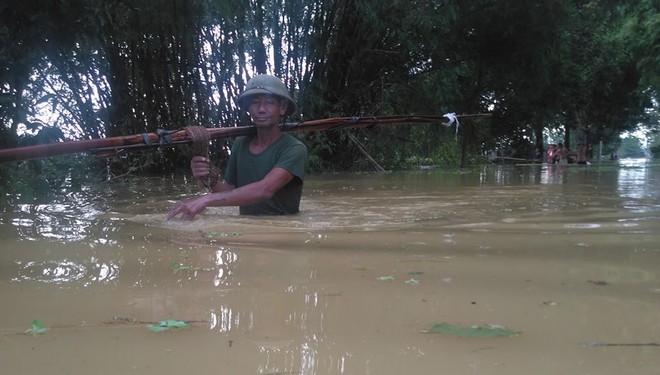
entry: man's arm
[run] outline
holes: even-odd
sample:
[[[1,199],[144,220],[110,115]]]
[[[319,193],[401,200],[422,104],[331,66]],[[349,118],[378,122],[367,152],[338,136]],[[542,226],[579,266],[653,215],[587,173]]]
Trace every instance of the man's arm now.
[[[245,206],[257,203],[271,198],[275,193],[281,189],[295,177],[285,169],[277,167],[272,170],[261,180],[241,187],[208,195],[208,202],[207,206]],[[224,185],[232,186],[224,182],[223,182]]]
[[[277,167],[272,170],[262,179],[256,182],[238,188],[234,188],[225,182],[219,183],[214,188],[214,192],[182,201],[176,204],[169,212],[167,218],[168,220],[180,214],[182,219],[193,219],[195,215],[203,211],[206,207],[213,206],[244,206],[254,204],[270,198],[294,178],[293,174],[283,168]],[[221,190],[225,188],[229,190]]]
[[[223,181],[216,183],[212,188],[211,194],[212,193],[216,193],[225,192],[233,190],[236,186],[226,183],[228,182]]]

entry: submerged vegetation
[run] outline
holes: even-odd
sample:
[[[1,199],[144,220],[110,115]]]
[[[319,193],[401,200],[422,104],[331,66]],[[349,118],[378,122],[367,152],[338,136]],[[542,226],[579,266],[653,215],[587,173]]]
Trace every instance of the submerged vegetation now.
[[[99,2],[88,0],[24,1],[11,0],[0,5],[0,147],[154,132],[158,129],[179,129],[191,124],[218,127],[244,125],[248,120],[232,100],[241,92],[249,76],[268,72],[284,78],[300,108],[288,122],[339,116],[376,116],[397,114],[492,113],[491,118],[462,121],[459,130],[436,125],[416,125],[300,134],[310,151],[310,168],[316,172],[370,169],[355,140],[379,163],[390,170],[428,164],[443,167],[462,167],[478,162],[486,150],[506,150],[507,156],[530,158],[535,147],[545,148],[550,133],[572,147],[581,141],[595,148],[602,141],[608,153],[620,145],[619,135],[643,125],[651,131],[651,151],[658,154],[658,90],[660,83],[660,12],[656,1],[498,1],[472,0],[464,1],[424,0],[383,2],[378,0],[247,1],[219,0],[154,2],[145,0]],[[9,176],[41,176],[29,185],[47,184],[51,189],[65,182],[76,184],[79,177],[112,176],[130,173],[171,173],[188,166],[188,156],[178,148],[126,154],[97,164],[75,157],[0,166],[4,190],[20,189],[9,182]],[[211,150],[216,158],[225,158],[230,140],[216,140]]]

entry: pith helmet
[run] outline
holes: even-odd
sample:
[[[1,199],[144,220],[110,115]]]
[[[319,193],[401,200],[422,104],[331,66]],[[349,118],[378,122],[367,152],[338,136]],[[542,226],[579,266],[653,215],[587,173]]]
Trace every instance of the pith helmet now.
[[[288,103],[288,107],[285,116],[288,116],[296,111],[296,104],[289,94],[287,89],[283,82],[278,78],[274,76],[265,74],[261,74],[254,77],[249,80],[244,91],[238,96],[237,101],[238,104],[242,109],[246,110],[249,105],[249,100],[250,96],[261,94],[267,94],[274,95],[286,99]]]

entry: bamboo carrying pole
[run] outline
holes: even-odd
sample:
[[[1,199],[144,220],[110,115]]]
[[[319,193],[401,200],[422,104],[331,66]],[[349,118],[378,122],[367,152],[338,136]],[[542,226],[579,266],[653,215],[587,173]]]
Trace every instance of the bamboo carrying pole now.
[[[166,131],[159,130],[159,132],[106,138],[45,144],[13,148],[0,149],[0,163],[17,161],[83,152],[90,152],[101,157],[106,157],[130,149],[177,145],[191,143],[192,139],[186,130]],[[449,116],[420,116],[408,115],[373,117],[341,117],[306,121],[297,123],[287,123],[282,125],[282,130],[286,132],[323,131],[338,129],[363,128],[380,125],[415,123],[446,123],[448,119],[453,122],[452,118],[465,118],[491,116],[488,114],[453,115]],[[256,132],[256,127],[252,126],[207,128],[211,139],[227,138],[252,134]]]

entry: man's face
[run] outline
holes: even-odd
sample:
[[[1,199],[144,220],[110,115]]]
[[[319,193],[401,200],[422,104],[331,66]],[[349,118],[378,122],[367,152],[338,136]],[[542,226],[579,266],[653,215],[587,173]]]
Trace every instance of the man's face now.
[[[268,126],[279,125],[280,119],[286,112],[288,103],[276,96],[272,95],[261,94],[252,96],[248,107],[248,111],[253,121],[256,126]]]

